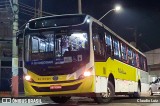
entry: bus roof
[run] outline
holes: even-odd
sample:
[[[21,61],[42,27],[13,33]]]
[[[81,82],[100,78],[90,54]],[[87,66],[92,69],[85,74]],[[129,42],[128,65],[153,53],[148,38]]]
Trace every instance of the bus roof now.
[[[88,16],[86,14],[62,14],[62,15],[53,15],[53,16],[38,17],[38,18],[31,19],[29,20],[29,23],[30,21],[38,20],[38,19],[53,18],[53,17],[63,17],[63,16]],[[88,15],[89,16],[89,15]],[[91,16],[90,17],[91,17]]]

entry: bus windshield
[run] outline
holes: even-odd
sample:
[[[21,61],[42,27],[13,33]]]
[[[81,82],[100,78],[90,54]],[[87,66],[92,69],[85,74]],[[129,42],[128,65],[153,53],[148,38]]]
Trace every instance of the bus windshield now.
[[[33,63],[37,65],[37,64],[41,64],[42,60],[46,62],[42,64],[53,64],[51,63],[58,64],[62,64],[67,63],[78,62],[83,61],[87,51],[89,50],[88,35],[86,32],[73,32],[69,34],[67,33],[57,33],[53,31],[40,32],[38,31],[36,32],[27,34],[25,37],[25,61],[30,63],[33,64]]]

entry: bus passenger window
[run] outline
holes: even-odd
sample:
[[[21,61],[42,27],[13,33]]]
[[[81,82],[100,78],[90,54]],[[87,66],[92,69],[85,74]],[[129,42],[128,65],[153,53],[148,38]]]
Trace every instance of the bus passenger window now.
[[[99,35],[95,34],[95,36],[93,38],[94,47],[94,51],[98,54],[101,54],[101,48],[100,50],[101,46],[100,48],[101,45],[100,44]]]
[[[139,56],[136,52],[136,63],[138,68],[140,68],[139,63]]]
[[[108,54],[110,54],[112,49],[112,45],[111,36],[110,35],[106,35],[105,41],[106,43],[106,49]]]
[[[147,71],[147,66],[146,57],[143,62],[144,66],[144,71]]]
[[[126,45],[125,45],[121,43],[121,46],[122,58],[124,61],[127,61],[127,52]]]
[[[39,51],[38,50],[39,48],[38,47],[39,43],[38,38],[32,37],[32,53],[38,53]]]
[[[93,38],[94,50],[97,54],[102,55],[103,55],[103,48],[104,48],[102,44],[102,41],[100,39],[98,34],[95,34],[95,36],[93,36]]]
[[[133,59],[132,55],[132,51],[129,47],[128,50],[128,62],[131,66],[132,65],[132,61]]]
[[[144,69],[144,59],[142,55],[140,57],[140,67],[143,71]]]
[[[95,55],[95,59],[98,60],[104,60],[105,56],[105,52],[104,45],[103,37],[99,37],[101,36],[98,34],[93,34],[93,47]]]
[[[114,56],[117,58],[121,58],[119,45],[119,41],[114,39],[113,41],[114,47]]]
[[[134,66],[138,65],[136,63],[136,55],[134,51],[133,53],[133,60],[132,65]]]
[[[45,49],[46,45],[45,42],[41,40],[40,43],[40,49],[39,47],[40,51],[41,52],[45,52],[46,50],[45,51],[46,47]]]

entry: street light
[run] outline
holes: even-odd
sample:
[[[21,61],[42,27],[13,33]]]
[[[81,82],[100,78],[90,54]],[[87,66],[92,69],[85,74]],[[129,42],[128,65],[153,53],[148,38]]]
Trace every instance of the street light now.
[[[121,10],[121,6],[119,5],[116,6],[116,7],[110,10],[102,16],[99,20],[99,21],[112,11],[120,11]]]

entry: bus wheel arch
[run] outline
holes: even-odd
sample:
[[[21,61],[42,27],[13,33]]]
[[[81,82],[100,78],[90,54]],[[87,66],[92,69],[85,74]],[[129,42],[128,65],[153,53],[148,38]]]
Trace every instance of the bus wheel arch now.
[[[141,82],[142,81],[138,80],[138,87],[141,93]]]
[[[114,77],[112,73],[110,73],[108,78],[108,82],[109,80],[114,86],[114,91],[115,89],[115,81]]]

